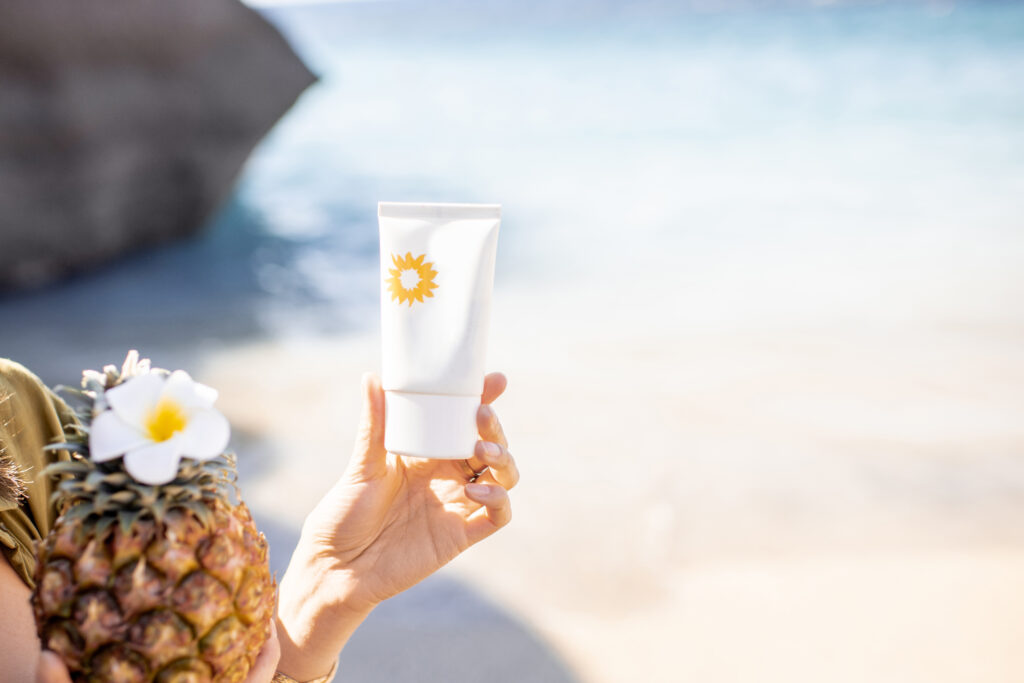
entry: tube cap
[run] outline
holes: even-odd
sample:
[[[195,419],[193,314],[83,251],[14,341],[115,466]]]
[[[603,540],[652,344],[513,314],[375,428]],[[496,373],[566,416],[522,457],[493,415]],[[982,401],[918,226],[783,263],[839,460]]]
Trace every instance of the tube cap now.
[[[385,391],[385,447],[387,451],[408,456],[439,459],[463,459],[472,457],[476,443],[479,439],[476,423],[476,414],[481,402],[480,396],[428,394]]]

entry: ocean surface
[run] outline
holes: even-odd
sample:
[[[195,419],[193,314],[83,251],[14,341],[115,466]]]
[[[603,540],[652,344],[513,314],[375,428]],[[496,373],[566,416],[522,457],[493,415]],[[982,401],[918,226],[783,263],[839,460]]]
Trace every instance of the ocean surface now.
[[[239,190],[239,200],[261,217],[268,233],[301,244],[288,263],[263,266],[269,287],[306,286],[348,312],[355,300],[375,303],[374,258],[374,206],[377,199],[502,202],[505,207],[498,286],[557,287],[571,297],[639,305],[646,301],[695,321],[800,324],[821,319],[937,322],[1024,321],[1024,216],[1024,5],[927,3],[704,11],[678,8],[680,3],[563,2],[547,3],[375,2],[270,10],[269,15],[322,78],[256,154]]]
[[[497,278],[498,292],[544,293],[545,305],[559,315],[573,309],[586,323],[614,311],[624,325],[765,325],[1018,324],[1024,321],[1024,6],[1014,3],[785,4],[766,8],[716,9],[715,3],[625,2],[392,2],[262,6],[320,78],[254,152],[234,195],[200,239],[132,259],[64,285],[0,302],[27,323],[17,334],[2,333],[9,355],[34,355],[71,323],[99,348],[123,348],[125,333],[147,348],[181,336],[191,345],[264,335],[289,336],[372,328],[377,323],[376,204],[378,200],[498,202],[505,206]]]

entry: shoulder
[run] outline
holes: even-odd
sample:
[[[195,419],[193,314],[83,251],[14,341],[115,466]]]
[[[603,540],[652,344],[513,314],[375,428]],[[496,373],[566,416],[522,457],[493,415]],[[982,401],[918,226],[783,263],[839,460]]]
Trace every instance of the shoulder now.
[[[42,383],[37,376],[19,363],[9,359],[4,358],[0,358],[0,391],[5,393],[10,392],[22,387],[43,387]]]
[[[0,454],[11,458],[17,456],[11,450],[19,443],[36,441],[36,437],[44,439],[61,434],[65,421],[72,417],[66,406],[37,376],[22,365],[8,359],[0,358]]]
[[[16,397],[27,392],[46,391],[39,379],[22,365],[8,359],[0,358],[0,507],[9,507],[17,503],[25,494],[25,485],[22,477],[24,466],[20,461],[19,452],[12,443],[15,436],[11,432],[18,427],[11,414]]]
[[[63,439],[65,427],[75,421],[74,415],[62,400],[46,387],[36,375],[19,363],[0,357],[0,506],[4,498],[23,490],[24,483],[32,484],[49,458],[43,455],[42,447]],[[19,480],[27,477],[27,481]]]
[[[37,376],[21,364],[9,359],[0,358],[0,417],[16,408],[18,404],[35,405],[45,410],[52,410],[56,407],[55,402],[63,404],[45,385]],[[5,429],[7,420],[0,423],[0,429]]]
[[[47,534],[56,516],[56,511],[51,502],[53,483],[43,470],[52,462],[69,458],[66,453],[46,451],[45,446],[64,440],[64,428],[75,421],[73,413],[35,374],[14,361],[0,359],[0,550],[25,583],[31,585],[34,566],[33,543]]]
[[[59,428],[75,420],[73,414],[63,401],[55,394],[32,372],[21,364],[6,358],[0,358],[0,435],[11,432],[20,421],[36,422],[38,418],[45,422],[56,420]]]

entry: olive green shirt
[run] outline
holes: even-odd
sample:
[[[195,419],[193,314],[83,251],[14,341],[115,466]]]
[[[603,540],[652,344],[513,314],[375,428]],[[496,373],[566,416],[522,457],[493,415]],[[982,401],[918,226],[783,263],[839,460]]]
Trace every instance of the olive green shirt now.
[[[76,422],[73,412],[34,375],[19,364],[0,358],[0,454],[15,465],[27,494],[19,500],[0,499],[0,548],[13,568],[28,586],[34,587],[35,544],[49,532],[56,517],[56,511],[50,500],[54,484],[41,472],[49,463],[69,459],[67,452],[45,452],[43,446],[64,440],[63,426]]]

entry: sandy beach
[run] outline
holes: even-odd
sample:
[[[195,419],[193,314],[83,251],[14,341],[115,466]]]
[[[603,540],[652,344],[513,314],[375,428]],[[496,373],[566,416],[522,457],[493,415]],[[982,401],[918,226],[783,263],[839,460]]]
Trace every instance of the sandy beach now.
[[[735,330],[727,334],[633,327],[602,339],[591,334],[600,319],[585,313],[569,322],[533,315],[533,325],[523,325],[528,295],[499,296],[492,365],[511,376],[510,391],[498,404],[524,477],[514,494],[515,523],[445,569],[444,575],[471,587],[538,634],[580,682],[663,681],[1012,681],[1024,676],[1024,660],[1017,646],[1024,626],[1024,463],[1017,457],[1024,444],[1019,418],[1024,412],[1024,330],[918,329]],[[238,346],[203,357],[199,375],[222,390],[222,405],[235,426],[273,451],[272,465],[244,483],[246,495],[260,514],[298,526],[305,508],[344,466],[358,408],[356,387],[362,371],[378,367],[377,339],[368,335]],[[529,667],[493,680],[564,680],[522,677]]]
[[[514,522],[423,584],[377,608],[342,656],[346,681],[473,681],[565,683],[788,681],[1007,682],[1024,678],[1019,642],[1024,626],[1024,391],[1024,327],[919,317],[898,325],[858,315],[771,324],[745,311],[711,324],[699,310],[667,316],[654,279],[637,278],[613,292],[594,285],[558,288],[574,315],[537,304],[550,299],[549,288],[498,286],[489,365],[509,374],[510,388],[497,405],[524,477],[513,494]],[[129,321],[72,345],[60,340],[60,320],[31,316],[67,293],[57,290],[6,303],[8,315],[28,321],[4,347],[52,384],[119,356],[119,340],[132,337],[160,366],[183,367],[220,391],[219,404],[232,423],[244,495],[271,541],[273,567],[282,572],[306,513],[346,466],[356,425],[360,376],[381,366],[376,331],[192,340],[186,320],[147,330]],[[640,303],[620,307],[617,295]]]

